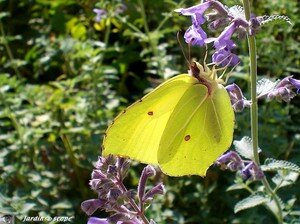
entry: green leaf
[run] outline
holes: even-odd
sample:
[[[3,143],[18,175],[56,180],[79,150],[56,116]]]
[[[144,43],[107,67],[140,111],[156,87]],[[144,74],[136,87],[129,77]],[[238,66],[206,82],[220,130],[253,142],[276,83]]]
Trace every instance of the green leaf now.
[[[252,147],[252,139],[250,137],[246,136],[244,136],[241,140],[237,141],[236,139],[233,143],[234,147],[235,145],[235,150],[243,157],[249,159],[254,160],[254,157]],[[261,150],[259,147],[258,151],[261,152]]]
[[[35,207],[36,207],[36,204],[34,203],[27,203],[23,204],[23,206],[21,207],[21,211],[24,213],[26,213],[30,211]]]
[[[246,188],[245,187],[245,185],[238,183],[236,183],[232,185],[227,188],[226,191],[238,190]]]
[[[3,17],[8,17],[10,14],[7,12],[0,12],[0,19],[5,18]]]
[[[67,209],[72,208],[72,204],[68,201],[63,201],[58,203],[57,203],[52,206],[51,208],[54,209]]]
[[[242,210],[243,210],[257,206],[268,202],[270,200],[264,196],[260,194],[254,194],[240,201],[235,205],[234,209],[234,213],[236,213]]]
[[[284,22],[292,26],[293,25],[292,22],[288,16],[282,15],[276,15],[266,16],[267,15],[263,16],[262,21],[260,21],[260,25],[263,26],[271,23],[275,23],[275,24]]]
[[[272,181],[276,184],[278,188],[282,188],[282,187],[290,185],[295,183],[299,176],[299,173],[287,171],[288,170],[279,170],[277,175],[275,175],[272,179]]]
[[[287,170],[292,171],[298,173],[300,173],[300,167],[293,163],[287,161],[281,160],[276,160],[271,158],[267,158],[265,161],[264,165],[261,166],[261,169],[264,171],[270,171]]]

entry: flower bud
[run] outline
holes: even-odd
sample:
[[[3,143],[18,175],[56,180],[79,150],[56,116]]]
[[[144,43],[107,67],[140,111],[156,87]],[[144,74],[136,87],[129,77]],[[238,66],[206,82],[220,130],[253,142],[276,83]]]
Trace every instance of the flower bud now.
[[[246,99],[243,94],[240,88],[235,84],[232,84],[225,87],[227,91],[229,94],[232,106],[235,112],[239,112],[243,111],[245,107],[250,107],[250,101],[246,100]]]
[[[156,172],[154,168],[150,165],[147,165],[143,170],[139,181],[138,188],[138,193],[137,191],[140,200],[142,200],[143,197],[145,192],[146,182],[149,177],[154,176]]]
[[[242,169],[244,166],[243,162],[241,158],[237,153],[233,151],[229,151],[229,152],[224,154],[217,159],[216,163],[222,165],[226,165],[224,166],[232,171],[236,171]]]

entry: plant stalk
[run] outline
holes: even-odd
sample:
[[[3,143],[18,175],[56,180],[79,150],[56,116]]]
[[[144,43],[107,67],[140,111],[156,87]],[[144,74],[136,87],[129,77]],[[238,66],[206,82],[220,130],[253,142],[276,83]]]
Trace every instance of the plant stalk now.
[[[127,197],[129,201],[130,204],[141,219],[143,220],[144,224],[148,224],[150,223],[147,218],[144,214],[144,210],[139,208],[138,206],[132,198],[128,197]],[[127,192],[127,189],[121,180],[119,180],[118,183],[121,188],[124,191],[122,192]]]
[[[12,63],[12,67],[15,72],[17,77],[20,78],[21,78],[21,75],[14,61],[15,60],[12,52],[8,43],[4,29],[3,24],[0,18],[0,31],[2,36],[4,40],[4,45],[7,52],[7,54],[11,63]]]
[[[152,51],[153,54],[156,59],[159,57],[156,44],[151,36],[150,30],[147,22],[147,18],[144,5],[143,0],[138,0],[141,10],[141,15],[143,19],[143,23],[146,34],[148,38],[148,41],[151,47]],[[162,68],[160,60],[157,61],[158,65],[158,75],[162,76],[162,71],[161,66]]]
[[[250,61],[250,65],[251,97],[251,102],[252,100],[251,109],[251,131],[252,145],[255,164],[256,163],[259,167],[260,163],[258,149],[258,115],[257,92],[257,85],[256,87],[257,79],[257,62],[256,41],[254,35],[248,35],[248,44]],[[267,193],[271,196],[275,203],[278,209],[278,211],[275,215],[277,219],[278,223],[283,223],[283,219],[281,206],[280,201],[278,197],[271,188],[269,182],[265,176],[262,181]],[[251,13],[249,0],[243,0],[244,11],[246,20],[249,21]]]

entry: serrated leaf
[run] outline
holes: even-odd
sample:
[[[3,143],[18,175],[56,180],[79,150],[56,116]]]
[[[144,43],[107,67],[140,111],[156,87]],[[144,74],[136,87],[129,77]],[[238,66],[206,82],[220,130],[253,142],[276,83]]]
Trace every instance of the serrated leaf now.
[[[269,159],[266,159],[264,165],[261,166],[261,169],[264,171],[272,171],[287,170],[292,171],[298,173],[300,173],[300,167],[293,163],[287,161],[281,160],[276,160],[271,158],[267,158]]]
[[[274,89],[277,83],[278,82],[274,82],[266,78],[263,78],[257,81],[257,92],[258,96],[264,95],[268,93],[269,92]]]
[[[284,15],[273,15],[269,16],[263,16],[260,22],[260,25],[263,26],[269,24],[276,24],[284,22],[290,25],[293,25],[289,17]]]
[[[299,173],[294,172],[290,172],[287,170],[280,171],[280,169],[277,174],[272,178],[272,180],[277,186],[279,188],[290,185],[295,183],[298,178],[299,174]]]
[[[226,191],[230,191],[235,190],[244,189],[245,187],[245,185],[238,183],[236,183],[232,185],[227,188]]]
[[[233,143],[234,147],[235,145],[235,150],[236,150],[238,154],[245,158],[249,159],[254,160],[254,157],[252,147],[252,139],[250,137],[246,136],[244,136],[241,140],[237,141],[236,139]],[[261,152],[261,150],[262,149],[258,148],[258,151]]]
[[[243,210],[255,207],[262,204],[266,203],[270,200],[269,199],[260,194],[253,194],[255,195],[250,195],[250,196],[240,201],[235,205],[234,209],[234,213],[236,213],[242,210]]]

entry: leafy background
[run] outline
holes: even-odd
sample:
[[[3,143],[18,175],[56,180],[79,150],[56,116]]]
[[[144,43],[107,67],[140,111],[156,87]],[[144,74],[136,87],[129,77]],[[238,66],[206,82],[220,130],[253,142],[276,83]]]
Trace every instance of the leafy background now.
[[[179,31],[181,43],[184,30],[191,24],[189,18],[179,16],[172,11],[177,8],[191,6],[199,1],[186,1],[164,0],[160,1],[140,0],[123,1],[43,0],[0,0],[0,154],[0,213],[14,214],[20,219],[25,216],[74,216],[77,223],[86,223],[87,217],[80,209],[81,202],[96,195],[89,190],[88,183],[93,165],[100,153],[102,137],[107,125],[118,112],[142,96],[160,83],[173,75],[187,71],[187,66],[175,34]],[[262,207],[234,214],[233,205],[248,194],[244,191],[226,191],[236,178],[234,174],[212,167],[206,178],[194,177],[173,178],[161,175],[167,190],[165,195],[158,198],[148,211],[148,216],[161,223],[274,223],[272,216]],[[300,79],[300,3],[296,0],[259,1],[253,0],[256,15],[275,14],[288,15],[294,23],[293,27],[275,23],[262,28],[261,32],[257,35],[258,51],[258,71],[260,76],[276,79],[291,75]],[[298,95],[291,103],[260,102],[259,117],[260,146],[263,150],[262,158],[270,157],[288,160],[300,165],[300,123],[299,112],[300,99]],[[233,72],[233,76],[229,81],[239,83],[248,97],[249,86],[247,48],[245,40],[240,40],[239,45],[239,53],[243,61]],[[249,110],[236,115],[235,140],[249,134]],[[134,162],[126,183],[132,187],[136,186],[142,166]],[[296,183],[278,194],[286,200],[300,197],[300,191]],[[93,11],[94,7],[105,8],[110,13],[97,24]],[[192,48],[190,55],[198,60],[202,60],[206,49]],[[126,5],[126,10],[121,13],[117,10],[121,3]],[[230,0],[225,4],[233,5],[241,2]],[[293,207],[300,210],[300,204],[298,200]],[[144,6],[146,15],[142,15]],[[106,217],[103,212],[99,216]],[[184,44],[185,51],[189,48]]]

